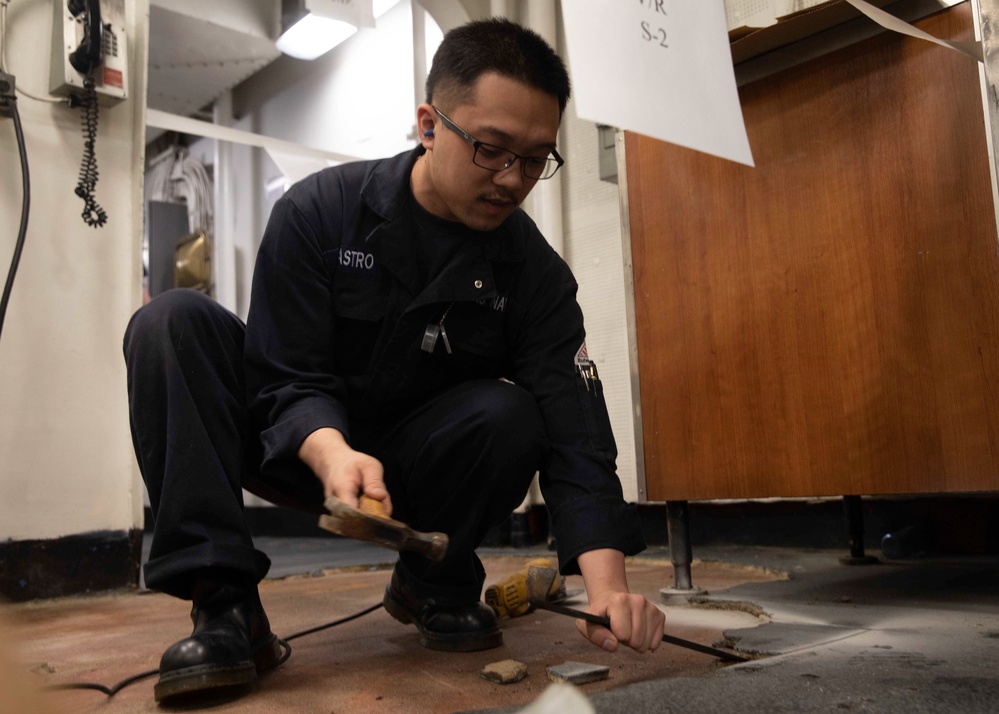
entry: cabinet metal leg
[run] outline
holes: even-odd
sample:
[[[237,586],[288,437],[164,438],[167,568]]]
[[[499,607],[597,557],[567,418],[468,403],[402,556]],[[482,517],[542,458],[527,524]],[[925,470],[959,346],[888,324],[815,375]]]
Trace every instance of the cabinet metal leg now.
[[[691,577],[692,547],[690,537],[690,529],[688,505],[688,501],[666,501],[668,538],[671,560],[674,570],[674,588],[661,588],[660,593],[664,600],[678,595],[687,596],[703,592],[702,590],[693,586]]]
[[[845,495],[843,498],[846,523],[849,541],[850,555],[839,559],[841,563],[849,565],[861,565],[879,563],[877,557],[865,555],[864,544],[864,527],[861,497],[856,495]]]

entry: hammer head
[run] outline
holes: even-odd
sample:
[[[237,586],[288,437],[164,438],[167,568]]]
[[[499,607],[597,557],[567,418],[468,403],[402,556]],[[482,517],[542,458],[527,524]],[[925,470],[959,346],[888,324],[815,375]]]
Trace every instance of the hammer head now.
[[[405,524],[389,517],[379,501],[362,496],[359,500],[360,506],[355,508],[330,495],[324,503],[329,515],[320,515],[319,526],[325,529],[342,536],[370,542],[398,551],[412,551],[420,553],[429,559],[436,562],[442,560],[446,554],[449,542],[447,534],[437,532],[425,533],[415,531]]]

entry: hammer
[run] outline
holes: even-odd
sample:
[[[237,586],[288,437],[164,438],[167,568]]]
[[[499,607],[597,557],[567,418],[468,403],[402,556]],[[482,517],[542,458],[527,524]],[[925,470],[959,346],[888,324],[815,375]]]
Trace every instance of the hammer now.
[[[534,607],[566,615],[610,628],[610,618],[599,616],[584,611],[553,603],[548,601],[548,594],[558,574],[556,569],[537,566],[530,566],[528,570],[527,587],[529,601]],[[673,636],[664,634],[661,641],[714,656],[726,661],[741,662],[748,661],[748,658],[718,649]]]
[[[438,532],[424,533],[416,531],[405,524],[389,517],[381,501],[362,495],[357,508],[350,506],[334,496],[327,497],[324,504],[330,515],[320,515],[319,526],[336,534],[373,543],[398,551],[412,551],[420,553],[432,561],[438,562],[444,558],[448,547],[448,535]]]

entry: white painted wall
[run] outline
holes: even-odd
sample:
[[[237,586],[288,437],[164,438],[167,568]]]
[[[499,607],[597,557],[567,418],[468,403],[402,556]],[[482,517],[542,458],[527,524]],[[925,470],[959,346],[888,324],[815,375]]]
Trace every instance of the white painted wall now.
[[[132,456],[121,345],[126,322],[141,301],[142,165],[144,142],[148,0],[126,0],[126,28],[130,58],[129,99],[111,108],[102,107],[96,147],[100,176],[95,195],[109,215],[108,225],[95,231],[81,220],[82,201],[73,194],[83,150],[79,111],[22,97],[17,99],[29,156],[32,199],[27,239],[0,342],[0,540],[44,539],[99,530],[127,530],[141,526],[141,491]],[[8,8],[6,60],[18,86],[38,95],[47,95],[54,0],[14,0]],[[21,210],[21,177],[12,119],[0,118],[0,249],[0,265],[5,280],[13,253]]]
[[[618,185],[599,180],[597,128],[593,122],[581,120],[576,116],[574,103],[571,98],[563,118],[559,144],[567,163],[562,170],[564,256],[579,283],[578,300],[585,316],[588,353],[595,362],[604,387],[605,398],[618,449],[617,465],[626,500],[639,500],[639,479],[635,435],[635,420],[630,367],[625,275]],[[560,54],[566,58],[562,33]]]

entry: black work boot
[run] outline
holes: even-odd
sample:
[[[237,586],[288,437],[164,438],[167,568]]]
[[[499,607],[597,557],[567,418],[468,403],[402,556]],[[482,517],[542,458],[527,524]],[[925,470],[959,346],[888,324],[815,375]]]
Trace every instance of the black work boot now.
[[[262,607],[256,586],[243,587],[212,583],[201,583],[194,588],[191,616],[195,626],[191,636],[174,644],[165,651],[160,661],[160,678],[154,689],[154,697],[157,701],[227,688],[245,687],[255,681],[258,673],[277,666],[280,662],[281,650]]]
[[[421,644],[428,649],[444,651],[465,652],[489,649],[502,645],[503,640],[495,612],[481,601],[458,606],[440,605],[432,598],[420,598],[393,572],[391,582],[386,588],[383,604],[388,613],[404,624],[415,624],[419,631]]]

